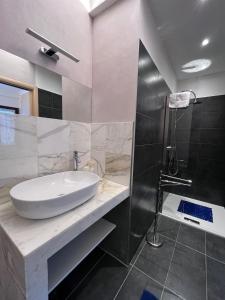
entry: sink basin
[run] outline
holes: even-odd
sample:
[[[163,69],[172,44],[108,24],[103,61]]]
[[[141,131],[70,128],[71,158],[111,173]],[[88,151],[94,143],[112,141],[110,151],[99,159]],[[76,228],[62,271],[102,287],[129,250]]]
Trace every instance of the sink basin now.
[[[70,210],[83,203],[91,198],[96,194],[98,183],[100,181],[100,177],[93,173],[82,171],[68,171],[45,176],[25,181],[15,186],[10,190],[10,194],[12,201],[17,213],[18,214],[23,217],[31,219],[43,219],[53,217]]]

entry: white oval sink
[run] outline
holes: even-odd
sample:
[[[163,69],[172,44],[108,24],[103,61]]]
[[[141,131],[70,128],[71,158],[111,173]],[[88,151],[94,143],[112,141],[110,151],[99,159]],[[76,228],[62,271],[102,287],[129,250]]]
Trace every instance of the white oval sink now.
[[[23,217],[31,219],[43,219],[53,217],[72,209],[90,199],[96,194],[98,183],[100,181],[100,177],[93,173],[82,171],[68,171],[45,176],[25,181],[17,185],[10,190],[10,194],[17,213]]]

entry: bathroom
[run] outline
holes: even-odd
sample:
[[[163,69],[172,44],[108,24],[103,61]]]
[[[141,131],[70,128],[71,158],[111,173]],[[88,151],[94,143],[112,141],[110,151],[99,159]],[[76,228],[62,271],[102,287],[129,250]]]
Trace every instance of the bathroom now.
[[[225,164],[224,158],[225,134],[225,89],[224,0],[79,0],[51,1],[1,0],[0,9],[0,247],[0,300],[71,300],[75,299],[124,300],[180,299],[187,300],[225,300]]]

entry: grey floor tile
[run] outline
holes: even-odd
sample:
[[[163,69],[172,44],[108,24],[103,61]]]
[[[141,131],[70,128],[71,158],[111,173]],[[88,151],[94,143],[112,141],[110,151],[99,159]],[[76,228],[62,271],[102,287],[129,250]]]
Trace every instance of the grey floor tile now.
[[[205,232],[194,227],[183,224],[182,223],[178,234],[178,236],[177,241],[194,249],[203,253],[205,253]]]
[[[208,300],[220,300],[225,299],[225,264],[223,264],[212,259],[208,257],[207,258],[207,284],[208,296]]]
[[[140,300],[144,291],[150,292],[152,294],[158,299],[160,299],[163,287],[138,270],[134,268],[133,268],[127,279],[124,284],[117,297],[116,300]]]
[[[165,286],[173,290],[177,294],[181,296],[187,300],[206,300],[206,280],[205,259],[205,255],[179,244],[176,244],[175,250],[173,258],[168,275]]]
[[[137,258],[137,257],[140,253],[140,252],[146,243],[145,237],[140,244],[137,250],[130,263],[130,265],[133,265],[134,263]]]
[[[158,248],[154,248],[147,244],[144,247],[137,260],[135,265],[145,273],[162,284],[164,284],[169,267],[173,252],[175,246],[175,242],[169,239],[162,237],[161,238],[164,243],[162,247]]]
[[[78,289],[73,292],[67,300],[97,300],[99,299],[104,300],[112,300],[115,296],[117,292],[124,280],[128,272],[128,268],[127,268],[116,260],[108,255],[105,256],[92,272],[88,276]]]
[[[178,296],[178,295],[171,291],[166,288],[165,288],[163,292],[163,294],[161,300],[179,300],[184,299]]]
[[[158,232],[159,233],[165,236],[174,240],[176,240],[178,232],[180,225],[180,223],[172,219],[161,215],[159,219]]]
[[[206,254],[212,257],[221,261],[225,262],[225,239],[215,235],[208,233],[206,235]]]

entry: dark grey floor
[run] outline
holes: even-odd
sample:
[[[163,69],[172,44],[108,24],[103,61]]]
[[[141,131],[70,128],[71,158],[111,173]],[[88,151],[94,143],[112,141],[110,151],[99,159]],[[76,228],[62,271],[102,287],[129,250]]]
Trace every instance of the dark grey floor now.
[[[144,290],[152,293],[156,298],[166,300],[171,299],[202,300],[221,300],[225,299],[225,239],[204,232],[172,220],[161,216],[159,228],[160,237],[164,242],[164,246],[158,249],[154,249],[144,242],[139,249],[137,254],[128,268],[107,254],[101,255],[99,261],[75,288],[64,299],[71,300],[131,300],[141,300],[142,295]]]

